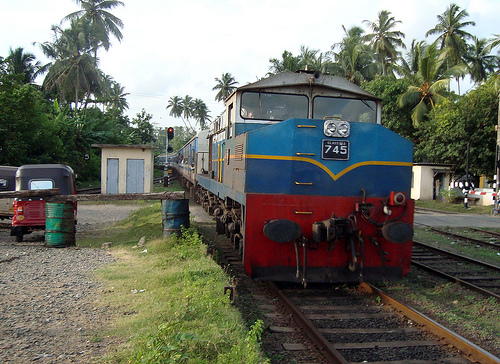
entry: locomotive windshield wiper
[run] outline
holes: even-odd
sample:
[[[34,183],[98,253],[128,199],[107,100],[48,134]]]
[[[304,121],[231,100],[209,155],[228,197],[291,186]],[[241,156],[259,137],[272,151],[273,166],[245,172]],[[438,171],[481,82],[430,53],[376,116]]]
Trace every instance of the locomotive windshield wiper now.
[[[375,112],[375,109],[374,109],[370,106],[366,100],[359,100],[363,103],[369,108],[373,111]]]

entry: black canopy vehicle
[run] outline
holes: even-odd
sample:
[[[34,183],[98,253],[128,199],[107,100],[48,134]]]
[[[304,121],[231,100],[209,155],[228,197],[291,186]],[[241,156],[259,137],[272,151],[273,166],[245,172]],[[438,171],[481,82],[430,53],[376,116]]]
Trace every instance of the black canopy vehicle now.
[[[61,164],[39,164],[35,165],[24,165],[18,168],[16,175],[16,191],[48,189],[58,188],[61,195],[69,195],[76,194],[75,179],[73,171],[69,166]],[[39,197],[28,197],[24,198],[16,198],[14,201],[14,214],[11,231],[11,236],[16,236],[16,241],[21,242],[24,235],[36,230],[44,230],[46,221],[45,210],[45,201]],[[76,202],[74,209],[76,222]]]
[[[0,192],[7,191],[15,191],[15,177],[18,167],[8,166],[0,166]],[[0,199],[0,220],[13,217],[13,199],[6,198],[4,199]]]

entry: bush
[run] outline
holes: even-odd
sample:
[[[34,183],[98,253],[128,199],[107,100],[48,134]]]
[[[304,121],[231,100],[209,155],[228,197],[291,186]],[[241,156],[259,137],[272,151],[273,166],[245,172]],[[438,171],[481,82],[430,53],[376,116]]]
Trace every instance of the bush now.
[[[444,199],[445,197],[446,202],[451,203],[453,202],[457,194],[457,191],[455,190],[447,190],[443,189],[440,191],[441,197],[442,195]]]

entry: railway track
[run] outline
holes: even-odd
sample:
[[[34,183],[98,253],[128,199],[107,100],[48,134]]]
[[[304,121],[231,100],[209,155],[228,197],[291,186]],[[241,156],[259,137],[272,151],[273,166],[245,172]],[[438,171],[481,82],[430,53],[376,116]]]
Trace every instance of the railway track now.
[[[100,194],[101,192],[101,187],[95,187],[93,188],[82,188],[77,190],[77,194]],[[153,178],[153,183],[156,184],[162,183],[163,179],[163,177]]]
[[[280,301],[294,317],[299,324],[319,347],[329,362],[336,363],[424,363],[428,362],[451,363],[466,363],[470,362],[491,363],[500,363],[499,359],[412,309],[394,300],[371,286],[364,284],[360,285],[358,290],[333,288],[326,289],[279,289],[276,284],[270,284]],[[286,327],[276,327],[270,326],[271,330],[287,333],[291,330]]]
[[[414,241],[412,255],[412,264],[418,267],[426,270],[467,287],[488,296],[500,298],[500,267],[430,246],[423,243]]]
[[[353,289],[341,289],[330,286],[326,289],[312,289],[311,285],[307,290],[299,289],[298,297],[294,297],[294,290],[286,289],[278,300],[291,301],[294,308],[287,312],[283,309],[287,304],[278,304],[273,296],[256,294],[245,298],[250,303],[243,310],[254,310],[250,307],[260,307],[267,328],[265,336],[267,341],[262,348],[268,353],[283,359],[274,362],[321,363],[325,362],[344,363],[426,363],[430,362],[451,363],[477,362],[484,363],[500,363],[500,359],[488,353],[467,340],[457,335],[449,334],[446,328],[412,310],[407,308],[370,287],[365,289],[375,292],[370,294],[357,292]],[[240,285],[246,275],[241,265],[241,257],[228,241],[217,248],[219,259],[224,260],[223,267],[236,276],[235,296],[239,296],[242,289]],[[316,348],[318,357],[308,356],[311,351],[311,347]],[[431,329],[422,328],[427,324]],[[236,298],[236,302],[241,302],[241,298]],[[471,340],[475,341],[473,337],[467,336]],[[255,283],[247,283],[253,287]]]
[[[478,244],[483,246],[487,246],[492,248],[500,250],[500,234],[493,232],[485,230],[474,228],[459,228],[463,231],[459,235],[456,230],[452,231],[445,230],[436,228],[428,225],[415,223],[415,225],[419,225],[424,227],[430,230],[446,236],[453,237],[462,241]]]

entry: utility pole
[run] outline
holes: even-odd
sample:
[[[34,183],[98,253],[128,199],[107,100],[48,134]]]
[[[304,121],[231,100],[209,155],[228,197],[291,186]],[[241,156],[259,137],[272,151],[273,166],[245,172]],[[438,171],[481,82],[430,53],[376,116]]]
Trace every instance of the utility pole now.
[[[470,143],[468,143],[467,146],[467,151],[466,170],[466,178],[464,192],[465,197],[464,198],[464,208],[468,209],[468,194],[470,189],[469,172],[469,163],[470,147]]]
[[[500,165],[499,161],[500,157],[500,92],[499,90],[498,99],[499,103],[499,107],[497,119],[497,124],[496,128],[497,134],[497,140],[495,157],[494,186],[494,190],[496,194],[497,195],[493,197],[493,202],[499,198],[498,193],[499,193],[500,171]]]

